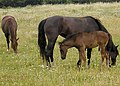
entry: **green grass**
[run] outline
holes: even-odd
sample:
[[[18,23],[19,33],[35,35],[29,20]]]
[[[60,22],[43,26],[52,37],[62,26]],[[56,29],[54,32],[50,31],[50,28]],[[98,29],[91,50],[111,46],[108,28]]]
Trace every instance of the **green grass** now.
[[[112,35],[113,36],[113,40],[116,45],[119,45],[120,43],[120,3],[97,3],[93,4],[82,4],[84,5],[79,4],[57,5],[51,5],[33,6],[29,6],[22,8],[13,8],[9,7],[9,8],[0,9],[0,21],[4,15],[12,15],[16,18],[18,25],[18,33],[19,41],[18,54],[16,55],[14,54],[12,49],[9,49],[11,50],[7,52],[6,43],[4,35],[1,29],[0,32],[0,82],[0,86],[120,86],[120,56],[118,56],[117,61],[117,66],[113,67],[108,70],[103,65],[103,70],[100,72],[98,67],[101,59],[100,54],[97,49],[97,48],[93,49],[91,61],[91,68],[89,69],[81,69],[79,72],[76,67],[76,63],[78,59],[78,51],[74,48],[69,49],[66,60],[61,60],[60,56],[59,47],[57,43],[56,43],[54,51],[55,66],[49,70],[41,67],[42,63],[42,60],[39,54],[39,49],[37,43],[37,29],[38,25],[41,20],[50,16],[56,15],[69,16],[92,16],[101,20],[102,23]],[[59,37],[57,41],[62,41],[63,37]],[[119,49],[120,51],[120,46]]]

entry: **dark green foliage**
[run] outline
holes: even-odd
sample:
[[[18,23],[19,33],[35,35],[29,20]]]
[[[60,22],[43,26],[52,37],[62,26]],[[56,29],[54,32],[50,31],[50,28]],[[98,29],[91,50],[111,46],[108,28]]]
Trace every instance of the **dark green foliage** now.
[[[34,5],[41,4],[39,5],[44,4],[62,4],[75,3],[81,3],[79,4],[85,3],[89,3],[102,2],[119,2],[119,0],[0,0],[0,7],[6,6],[10,6],[15,7],[20,6],[20,7],[28,5]]]

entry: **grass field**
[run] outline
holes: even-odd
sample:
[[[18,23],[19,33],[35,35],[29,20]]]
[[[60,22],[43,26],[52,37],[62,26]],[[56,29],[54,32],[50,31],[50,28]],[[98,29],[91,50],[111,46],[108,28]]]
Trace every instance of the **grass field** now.
[[[57,43],[56,43],[54,51],[55,66],[49,70],[41,67],[42,63],[42,59],[40,58],[38,45],[37,44],[37,29],[38,25],[41,20],[50,16],[56,15],[69,16],[92,16],[101,20],[102,24],[106,27],[113,37],[113,40],[116,46],[120,44],[120,3],[96,3],[94,4],[82,4],[84,5],[79,4],[57,5],[52,5],[32,6],[28,6],[23,8],[17,7],[19,8],[10,8],[12,7],[0,9],[0,23],[2,18],[2,17],[6,15],[12,15],[16,18],[18,25],[18,35],[19,39],[18,54],[14,54],[12,49],[11,48],[9,52],[5,51],[7,50],[5,38],[3,33],[1,29],[0,32],[0,82],[0,86],[120,86],[120,56],[118,56],[117,60],[117,64],[115,67],[111,67],[109,71],[103,65],[103,69],[101,72],[98,70],[98,66],[100,61],[100,54],[97,50],[97,48],[93,49],[91,61],[91,68],[89,69],[81,69],[79,72],[76,67],[76,63],[78,59],[78,53],[76,49],[74,48],[69,49],[67,56],[67,59],[63,61],[60,57],[59,47]],[[62,41],[63,37],[59,37],[57,41]],[[119,49],[120,51],[120,46]]]

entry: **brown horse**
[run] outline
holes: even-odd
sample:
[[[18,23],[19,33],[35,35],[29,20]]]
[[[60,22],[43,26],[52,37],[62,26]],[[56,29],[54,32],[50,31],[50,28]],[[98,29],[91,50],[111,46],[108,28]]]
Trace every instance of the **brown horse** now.
[[[106,45],[107,45],[110,38],[110,35],[108,33],[101,31],[96,31],[88,33],[86,32],[82,32],[74,34],[68,37],[60,43],[60,46],[61,58],[64,59],[66,58],[66,54],[68,49],[72,47],[74,47],[78,49],[79,53],[79,60],[77,64],[78,67],[81,66],[82,59],[84,61],[84,65],[86,65],[86,61],[85,50],[87,48],[94,48],[98,46],[99,46],[101,54],[101,56],[102,60],[100,64],[100,68],[101,70],[101,66],[104,60],[105,57],[106,59],[106,65],[109,66],[109,60],[108,53],[106,49]]]
[[[38,30],[38,44],[40,49],[40,53],[44,61],[44,57],[45,57],[48,67],[50,64],[51,66],[50,61],[53,62],[54,58],[53,60],[53,54],[54,46],[59,35],[65,38],[70,35],[78,32],[88,32],[99,31],[103,31],[107,33],[109,33],[106,29],[101,23],[98,19],[95,18],[90,16],[82,17],[72,17],[56,16],[51,16],[53,17],[49,17],[43,20],[39,23]],[[115,46],[115,45],[112,40],[112,37],[107,45],[107,49],[109,50],[109,59],[112,60],[112,65],[115,65],[116,63],[116,58],[118,54],[118,50],[117,47],[119,46]],[[87,48],[87,55],[88,61],[88,65],[90,65],[90,61],[92,48]],[[47,45],[46,38],[48,42],[48,43]]]
[[[3,33],[4,32],[6,38],[7,44],[7,48],[8,46],[7,52],[9,49],[9,42],[10,44],[9,38],[10,38],[11,42],[11,46],[16,54],[17,52],[17,47],[18,45],[17,40],[20,38],[16,39],[17,35],[17,23],[14,17],[12,16],[6,16],[4,17],[3,17],[1,26],[2,28]],[[10,37],[9,37],[9,36],[10,36]]]

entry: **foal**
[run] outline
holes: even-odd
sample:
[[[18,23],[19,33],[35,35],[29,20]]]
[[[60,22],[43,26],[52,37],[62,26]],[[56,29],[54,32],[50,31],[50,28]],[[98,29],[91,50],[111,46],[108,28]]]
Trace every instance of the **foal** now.
[[[15,54],[16,52],[17,54],[17,47],[18,45],[17,40],[20,38],[16,39],[17,34],[16,30],[17,32],[17,23],[14,17],[12,16],[6,16],[4,17],[3,17],[1,25],[2,29],[3,33],[4,32],[6,38],[7,44],[7,48],[8,46],[7,52],[9,49],[9,42],[10,44],[9,38],[10,38],[11,42],[11,46],[13,49]],[[9,37],[9,36],[10,36],[10,37]]]
[[[72,47],[76,47],[78,49],[79,53],[79,59],[77,63],[77,66],[80,67],[81,65],[82,60],[84,61],[84,65],[86,65],[86,61],[85,50],[87,48],[93,48],[99,46],[101,54],[101,58],[102,58],[100,65],[100,70],[101,68],[101,66],[104,60],[105,57],[106,59],[106,65],[109,66],[108,64],[109,62],[108,54],[106,50],[106,46],[108,42],[110,37],[109,34],[102,31],[94,31],[96,32],[85,33],[87,32],[82,32],[71,35],[65,39],[64,38],[63,42],[60,43],[60,48],[61,58],[64,59],[66,58],[66,54],[68,49]]]

